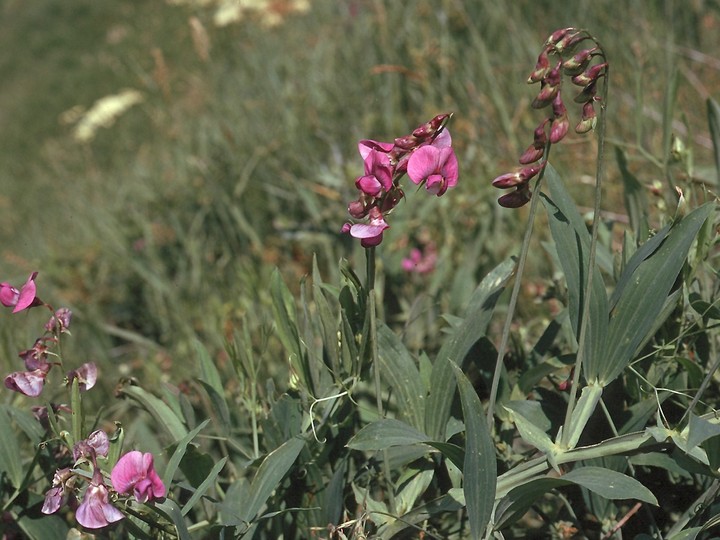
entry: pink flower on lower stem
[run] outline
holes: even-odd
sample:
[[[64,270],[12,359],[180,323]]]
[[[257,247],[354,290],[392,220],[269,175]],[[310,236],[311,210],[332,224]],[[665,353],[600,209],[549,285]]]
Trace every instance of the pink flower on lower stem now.
[[[417,248],[413,248],[410,253],[409,257],[403,259],[401,264],[403,269],[408,273],[428,274],[434,271],[437,261],[437,250],[433,244],[430,244],[425,247],[425,252],[424,252]]]
[[[123,514],[109,502],[109,492],[104,483],[100,470],[96,468],[93,473],[93,477],[85,492],[82,502],[76,511],[76,519],[84,528],[93,529],[101,528],[125,518]]]
[[[449,147],[440,147],[432,145],[427,145],[419,148],[412,153],[409,159],[407,167],[407,174],[414,183],[418,185],[425,181],[427,191],[438,196],[443,195],[447,190],[457,184],[458,176],[458,161],[453,149]]]
[[[15,372],[5,377],[4,384],[8,389],[19,392],[30,397],[38,397],[42,391],[47,373],[44,369],[36,369],[35,370],[23,372]]]
[[[120,458],[111,473],[111,480],[113,487],[118,493],[125,494],[132,492],[138,502],[144,503],[156,499],[163,498],[166,493],[166,488],[154,468],[152,453],[144,453],[137,451],[130,451]]]
[[[36,297],[36,285],[34,281],[39,272],[33,272],[19,291],[8,283],[4,282],[0,283],[0,303],[7,307],[13,307],[13,314],[26,309],[43,303]]]
[[[349,232],[352,236],[361,240],[361,245],[366,248],[378,245],[382,242],[383,233],[389,226],[385,221],[383,216],[377,207],[373,207],[369,213],[370,222],[366,224],[362,223],[353,225],[346,223],[341,230],[344,232]]]
[[[68,385],[71,385],[73,380],[77,377],[79,386],[80,391],[83,392],[89,390],[96,384],[97,378],[97,365],[93,362],[89,362],[83,364],[78,368],[67,373]]]

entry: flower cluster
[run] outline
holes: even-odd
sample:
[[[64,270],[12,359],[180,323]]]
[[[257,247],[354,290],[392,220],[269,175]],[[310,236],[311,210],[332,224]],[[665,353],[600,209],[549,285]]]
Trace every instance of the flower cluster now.
[[[540,83],[540,90],[531,106],[536,109],[550,107],[551,115],[542,121],[535,130],[533,142],[521,156],[519,162],[523,167],[498,177],[492,182],[493,186],[501,189],[512,188],[516,190],[499,197],[498,204],[508,208],[519,208],[532,198],[528,182],[544,168],[546,161],[545,151],[548,145],[560,142],[569,130],[569,120],[562,94],[563,75],[570,77],[573,84],[582,88],[573,101],[582,105],[581,119],[574,130],[581,135],[595,128],[596,118],[595,105],[603,100],[598,93],[598,81],[607,74],[608,67],[603,50],[587,32],[571,28],[554,31],[546,41],[543,49],[538,58],[535,68],[528,78],[528,84]],[[586,47],[580,47],[585,43],[592,43]]]
[[[67,333],[72,319],[72,312],[67,308],[61,308],[53,312],[52,308],[37,298],[35,279],[39,272],[33,272],[19,291],[14,287],[4,282],[0,284],[0,301],[7,307],[14,307],[13,313],[37,306],[45,306],[53,313],[44,327],[45,331],[35,342],[32,347],[19,353],[19,357],[23,360],[26,370],[12,373],[5,377],[4,383],[7,388],[30,397],[36,397],[41,394],[48,374],[54,365],[59,365],[59,362],[52,362],[48,359],[56,354],[51,350],[58,344],[61,333]],[[93,387],[97,379],[97,369],[95,363],[86,363],[78,368],[67,373],[66,377],[70,384],[77,377],[82,392]]]
[[[384,230],[390,227],[384,219],[405,195],[399,181],[406,174],[415,185],[425,185],[427,191],[439,197],[458,183],[458,161],[451,144],[451,136],[445,126],[451,115],[443,113],[417,128],[409,135],[395,139],[392,143],[364,140],[360,141],[358,148],[364,163],[364,175],[357,178],[355,184],[360,192],[359,198],[348,205],[348,212],[355,220],[367,220],[361,223],[345,223],[341,231],[361,240],[361,245],[367,248],[381,244]]]
[[[46,514],[56,513],[64,504],[81,501],[75,511],[75,517],[79,524],[88,529],[98,529],[123,519],[124,515],[117,507],[112,504],[110,494],[112,489],[119,494],[133,494],[138,502],[143,503],[164,497],[166,492],[165,486],[154,469],[152,454],[135,451],[129,452],[120,458],[110,473],[111,486],[107,486],[106,479],[97,461],[107,458],[109,449],[109,437],[103,430],[96,430],[85,439],[76,443],[72,449],[74,464],[72,468],[62,468],[55,471],[51,488],[46,492],[42,512]],[[79,486],[83,483],[87,484],[81,497]]]

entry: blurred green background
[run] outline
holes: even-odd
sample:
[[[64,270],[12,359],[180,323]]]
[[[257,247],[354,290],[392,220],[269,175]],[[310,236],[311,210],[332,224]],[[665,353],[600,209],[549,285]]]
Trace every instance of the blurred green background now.
[[[267,374],[286,380],[284,354],[273,340],[267,286],[272,269],[277,266],[296,293],[316,254],[326,282],[338,282],[338,259],[346,256],[361,275],[364,255],[351,239],[338,234],[363,167],[355,146],[360,138],[388,140],[405,134],[440,112],[454,112],[450,127],[461,166],[460,185],[440,200],[411,191],[393,215],[380,251],[386,315],[393,324],[433,320],[442,312],[458,313],[474,284],[500,260],[518,249],[525,212],[498,208],[491,179],[513,168],[544,114],[529,107],[538,88],[524,84],[547,35],[564,26],[585,27],[605,45],[611,66],[608,137],[628,154],[631,168],[658,205],[664,202],[651,188],[663,180],[668,128],[691,150],[692,162],[683,180],[716,182],[704,101],[719,95],[720,5],[717,1],[635,1],[353,0],[260,1],[0,0],[0,278],[18,285],[35,269],[41,298],[55,306],[71,306],[76,316],[69,354],[72,365],[95,359],[110,386],[119,375],[178,382],[194,374],[193,338],[200,338],[220,364],[225,361],[224,344],[244,324],[267,361]],[[572,186],[580,206],[590,207],[595,155],[594,138],[572,135],[553,151],[553,162]],[[2,365],[6,372],[22,368],[16,350],[32,344],[47,315],[35,311],[2,321]],[[538,285],[528,290],[519,314],[529,327],[544,308],[540,300],[553,264],[543,250],[535,250],[528,274]],[[413,246],[430,242],[437,243],[442,260],[430,277],[405,276],[399,263]],[[618,171],[610,148],[605,208],[620,222],[624,217]],[[570,109],[571,124],[578,122],[579,110]]]

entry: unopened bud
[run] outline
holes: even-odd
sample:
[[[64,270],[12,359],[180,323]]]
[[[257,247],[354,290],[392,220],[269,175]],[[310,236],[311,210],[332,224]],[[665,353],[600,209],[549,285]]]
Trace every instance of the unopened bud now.
[[[418,138],[412,135],[406,135],[408,136],[401,137],[394,140],[395,147],[400,148],[404,150],[410,150],[416,147],[419,143]]]
[[[581,32],[568,32],[562,39],[556,43],[555,48],[559,53],[572,51],[573,48],[582,41],[586,39],[586,36]]]
[[[594,101],[589,101],[584,104],[582,112],[582,118],[575,128],[575,131],[580,134],[586,133],[594,129],[597,121],[596,113],[594,107]]]
[[[593,55],[597,51],[597,47],[585,49],[577,53],[571,58],[567,60],[563,63],[563,69],[566,75],[573,76],[580,74],[586,69]]]
[[[585,86],[582,90],[573,100],[577,103],[585,103],[591,101],[595,98],[597,91],[597,80],[592,80],[589,84]]]
[[[526,150],[519,159],[519,163],[523,165],[533,163],[540,159],[544,154],[544,146],[539,148],[535,147],[535,145],[530,145]]]
[[[555,144],[559,142],[564,138],[567,133],[569,129],[569,122],[567,114],[565,114],[560,117],[555,117],[553,120],[551,125],[550,138],[551,143]]]
[[[607,62],[602,62],[604,63],[597,64],[591,67],[585,71],[575,76],[571,79],[573,83],[578,86],[586,86],[591,83],[596,81],[600,77],[607,66]]]
[[[535,68],[528,78],[527,82],[530,84],[543,80],[550,70],[550,65],[548,55],[548,50],[544,49],[538,57]]]
[[[546,45],[552,45],[554,46],[570,32],[576,30],[570,26],[569,28],[559,29],[555,31],[548,37],[546,41]]]
[[[362,201],[358,200],[357,201],[353,201],[348,204],[348,212],[353,218],[360,219],[364,218],[367,214],[367,209],[365,205]]]
[[[527,184],[526,184],[517,189],[517,190],[502,196],[498,199],[498,204],[506,208],[518,208],[523,206],[529,202],[531,198],[531,192]]]

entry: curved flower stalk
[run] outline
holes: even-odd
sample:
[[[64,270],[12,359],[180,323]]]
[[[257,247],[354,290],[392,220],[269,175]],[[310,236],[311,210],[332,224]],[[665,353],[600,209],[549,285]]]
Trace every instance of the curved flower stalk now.
[[[500,197],[497,203],[508,208],[519,208],[531,200],[529,181],[544,169],[549,145],[559,143],[568,133],[570,124],[567,110],[563,97],[563,76],[569,77],[572,84],[580,89],[573,99],[581,108],[580,120],[575,127],[576,133],[583,134],[595,129],[597,119],[596,106],[603,104],[603,96],[598,91],[599,82],[608,75],[608,64],[603,50],[594,38],[586,31],[573,28],[566,28],[553,32],[546,41],[535,66],[527,81],[530,85],[540,83],[540,89],[531,106],[536,109],[550,109],[550,115],[542,120],[534,132],[533,142],[519,158],[521,168],[497,177],[491,184],[500,189],[515,188],[515,190]]]
[[[400,181],[406,174],[415,185],[425,185],[427,192],[440,197],[458,183],[458,160],[451,146],[452,140],[446,125],[452,114],[441,114],[416,129],[409,135],[395,139],[392,143],[369,140],[361,140],[358,145],[359,152],[364,162],[364,175],[357,178],[355,184],[360,192],[358,199],[349,203],[348,212],[353,219],[365,221],[356,223],[345,223],[342,228],[343,232],[361,240],[361,245],[367,249],[382,243],[384,231],[390,227],[385,218],[405,196]]]
[[[537,198],[533,199],[528,181],[537,176],[535,190],[539,189],[551,146],[561,141],[569,130],[569,119],[562,92],[563,76],[569,77],[572,84],[580,88],[573,101],[581,105],[581,117],[575,128],[576,133],[583,134],[595,129],[597,121],[596,105],[600,107],[601,116],[596,174],[594,217],[591,241],[589,267],[584,297],[588,298],[592,283],[599,210],[600,206],[605,114],[609,71],[609,66],[603,49],[595,38],[586,31],[573,28],[565,28],[553,32],[546,41],[533,70],[528,79],[529,84],[540,83],[540,89],[531,106],[537,109],[550,108],[551,114],[540,122],[534,132],[533,142],[518,159],[522,167],[512,172],[502,174],[493,180],[492,185],[500,189],[515,188],[512,192],[506,194],[497,199],[500,205],[509,208],[516,208],[526,205],[532,198],[532,203],[517,267],[517,272],[498,351],[487,416],[488,423],[492,425],[502,363],[508,341],[513,316],[520,289],[522,275],[528,251],[536,209]],[[581,319],[580,334],[578,338],[579,348],[574,371],[566,419],[566,425],[573,411],[583,358],[584,342],[589,312],[589,303],[585,302]],[[600,81],[604,83],[598,91]]]

